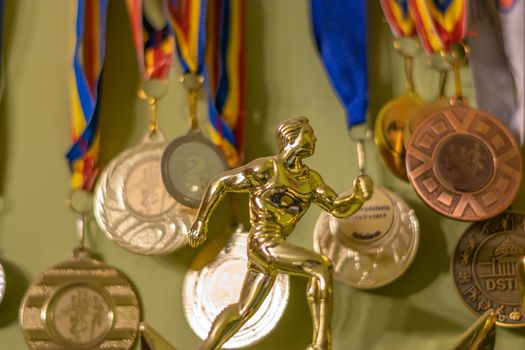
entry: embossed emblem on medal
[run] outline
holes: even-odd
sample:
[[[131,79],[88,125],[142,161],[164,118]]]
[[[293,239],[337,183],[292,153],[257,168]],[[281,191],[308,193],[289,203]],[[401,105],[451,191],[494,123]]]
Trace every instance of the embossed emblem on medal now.
[[[351,217],[344,219],[337,219],[324,212],[320,216],[317,221],[314,232],[314,249],[330,258],[334,266],[334,279],[356,288],[367,289],[377,288],[392,282],[404,273],[415,257],[419,241],[419,224],[414,212],[399,196],[383,188],[375,187],[373,196],[364,204],[361,209]]]
[[[164,254],[174,251],[185,244],[187,230],[194,220],[195,211],[175,201],[166,190],[162,181],[160,168],[161,158],[166,146],[165,140],[159,130],[152,137],[149,132],[142,143],[123,152],[110,162],[102,173],[95,189],[94,210],[96,220],[103,231],[114,241],[124,248],[136,253],[147,254]]]
[[[161,164],[162,174],[162,179],[168,192],[179,202],[191,208],[197,208],[199,205],[207,185],[212,178],[228,169],[227,161],[223,153],[199,131],[190,130],[186,135],[175,140],[169,144],[164,153]]]
[[[137,335],[140,313],[138,300],[132,287],[123,275],[113,268],[100,261],[85,257],[75,257],[75,258],[57,265],[45,271],[42,276],[33,283],[25,294],[20,310],[19,320],[27,344],[30,349],[82,350],[87,349],[131,349]]]
[[[452,106],[436,113],[422,121],[410,139],[407,149],[406,164],[410,182],[418,194],[425,203],[440,214],[454,219],[466,221],[483,220],[494,216],[506,209],[516,196],[521,182],[522,168],[519,147],[508,129],[496,118],[479,110],[463,106]]]
[[[247,233],[237,230],[224,250],[207,266],[200,270],[191,270],[186,274],[183,285],[183,302],[186,319],[193,330],[201,339],[206,339],[214,319],[225,307],[238,302],[240,292],[247,269]],[[258,310],[236,334],[222,346],[227,349],[243,348],[258,341],[264,337],[275,327],[283,313],[288,301],[289,289],[289,279],[287,275],[278,274],[275,283],[268,296]]]
[[[525,326],[525,319],[521,305],[519,282],[517,271],[518,264],[525,254],[525,214],[512,212],[504,212],[491,219],[473,224],[463,233],[455,249],[451,265],[451,269],[456,287],[461,297],[471,310],[480,314],[491,308],[496,314],[496,321],[498,325],[508,327],[518,327]]]

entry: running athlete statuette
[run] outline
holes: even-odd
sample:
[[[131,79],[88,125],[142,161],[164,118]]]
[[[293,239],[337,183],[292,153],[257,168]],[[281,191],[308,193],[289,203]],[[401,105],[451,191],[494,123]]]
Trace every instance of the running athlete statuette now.
[[[283,121],[278,128],[277,138],[280,151],[278,155],[257,159],[244,166],[229,171],[217,177],[210,182],[201,203],[196,220],[188,235],[189,244],[194,247],[204,242],[207,236],[207,227],[210,216],[227,192],[245,192],[249,193],[250,227],[248,239],[248,269],[238,303],[226,307],[216,318],[209,333],[200,350],[219,349],[259,308],[271,289],[277,274],[282,273],[309,278],[307,293],[307,300],[310,307],[313,323],[313,342],[307,349],[312,350],[331,350],[332,282],[332,266],[328,258],[320,254],[289,243],[285,239],[293,230],[296,224],[305,213],[312,202],[318,205],[333,216],[341,218],[347,217],[358,211],[364,201],[371,197],[373,188],[371,179],[365,175],[358,176],[354,182],[354,191],[347,195],[339,197],[323,180],[319,174],[304,164],[303,159],[314,154],[316,138],[307,118],[300,117]]]

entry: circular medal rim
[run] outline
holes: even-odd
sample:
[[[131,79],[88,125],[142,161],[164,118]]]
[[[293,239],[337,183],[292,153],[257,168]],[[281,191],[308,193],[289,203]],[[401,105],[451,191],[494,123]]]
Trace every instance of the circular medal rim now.
[[[214,264],[221,263],[228,260],[228,254],[233,253],[235,260],[244,260],[248,262],[247,256],[244,258],[238,254],[247,254],[247,242],[249,231],[235,231],[230,241],[213,260],[204,268],[200,270],[195,270],[189,269],[185,275],[182,284],[182,294],[184,315],[190,328],[199,339],[202,339],[193,326],[194,320],[189,318],[188,305],[193,306],[195,303],[185,303],[184,300],[195,299],[193,293],[187,293],[194,290],[193,285],[188,288],[188,283],[189,276],[196,282],[201,281],[202,272],[210,266]],[[278,299],[280,306],[275,313],[270,314],[273,321],[273,325],[267,329],[263,328],[263,332],[258,332],[253,335],[248,343],[245,336],[241,340],[241,344],[228,345],[229,339],[223,346],[224,349],[241,349],[258,343],[268,336],[274,330],[284,314],[289,301],[290,289],[290,279],[288,275],[284,274],[277,274],[275,284],[279,283],[279,277],[281,276],[284,294],[282,298]],[[209,327],[213,325],[213,320],[210,321]],[[241,237],[246,234],[246,241]],[[269,294],[271,294],[273,287]]]
[[[106,336],[110,333],[113,328],[115,320],[115,315],[114,310],[116,306],[113,299],[107,292],[95,283],[77,281],[62,285],[56,290],[54,294],[47,296],[45,301],[40,310],[42,320],[55,342],[63,346],[69,347],[72,346],[76,350],[90,349],[92,347],[100,345],[104,341]],[[76,344],[65,339],[56,328],[54,311],[52,306],[55,305],[61,295],[68,290],[75,288],[76,287],[80,287],[91,290],[102,296],[104,300],[109,306],[109,311],[107,314],[107,318],[109,321],[109,328],[98,337],[92,341],[80,344]]]
[[[203,135],[202,131],[198,130],[196,131],[190,130],[189,132],[182,136],[175,139],[169,143],[162,154],[161,163],[161,173],[163,182],[168,193],[178,202],[191,208],[198,208],[202,199],[202,198],[197,200],[185,195],[181,192],[172,184],[169,172],[169,163],[172,156],[181,145],[188,143],[199,143],[205,145],[207,149],[212,151],[211,153],[217,156],[218,159],[224,167],[224,172],[230,169],[225,155],[220,151],[216,145]]]
[[[431,123],[433,119],[437,118],[445,109],[464,109],[473,110],[489,119],[506,135],[521,161],[521,155],[520,148],[515,139],[508,129],[498,118],[493,115],[475,108],[467,106],[457,106],[451,105],[451,106],[437,111],[424,119],[413,132],[406,149],[405,165],[409,182],[421,200],[430,208],[442,216],[460,221],[469,222],[474,222],[486,220],[498,215],[507,210],[514,200],[519,192],[520,186],[516,186],[513,194],[508,196],[506,201],[502,202],[502,204],[498,206],[498,210],[488,211],[484,215],[473,218],[464,218],[456,216],[452,213],[448,213],[433,205],[431,200],[427,199],[411,174],[408,164],[410,150],[414,148],[413,144],[418,134],[424,130],[424,126]],[[472,133],[463,131],[461,132],[454,131],[446,135],[446,137],[461,134],[467,134],[472,136],[484,144],[486,144],[483,139]],[[499,161],[495,156],[493,160],[494,168],[494,173],[492,181],[496,178],[497,166]],[[461,192],[454,190],[455,193],[466,194],[471,194],[477,192]],[[435,151],[437,147],[434,147],[431,159],[435,158]],[[523,168],[520,160],[520,172],[523,176]],[[440,181],[434,169],[434,164],[432,164],[432,171]],[[484,189],[489,187],[494,183],[491,182],[482,188]],[[449,187],[440,182],[440,186],[447,188]],[[492,155],[493,153],[492,147],[488,147]]]
[[[479,313],[470,306],[464,299],[456,283],[454,272],[454,258],[459,245],[460,240],[466,232],[474,226],[481,223],[481,222],[493,219],[494,217],[488,219],[479,221],[473,222],[464,230],[457,242],[452,253],[449,265],[449,269],[454,287],[454,290],[459,299],[467,309],[473,314],[479,317],[483,313]],[[525,310],[522,310],[523,319],[523,323],[519,324],[511,324],[503,323],[499,321],[495,321],[496,325],[505,328],[521,328],[525,327]],[[506,210],[496,215],[509,214],[514,214],[523,216],[525,220],[525,211],[513,210]],[[494,309],[491,307],[492,311]]]
[[[33,340],[29,337],[28,330],[23,326],[23,321],[25,316],[24,309],[25,309],[30,296],[29,292],[32,287],[41,283],[45,277],[47,271],[60,268],[61,266],[79,261],[89,262],[90,265],[101,265],[108,269],[114,270],[126,283],[132,292],[132,296],[136,305],[131,305],[138,310],[138,321],[136,327],[134,327],[132,335],[127,338],[131,341],[131,347],[126,350],[130,350],[135,344],[138,338],[138,330],[141,317],[141,312],[140,301],[134,287],[125,275],[118,269],[90,256],[88,257],[74,257],[71,259],[65,260],[43,270],[36,279],[35,278],[26,290],[19,305],[18,320],[18,324],[22,331],[25,342],[29,349],[35,349],[30,347],[28,342]],[[62,346],[62,342],[57,342],[57,340],[47,326],[46,320],[42,319],[42,312],[48,299],[52,299],[55,293],[50,296],[46,296],[46,300],[38,307],[40,311],[40,315],[46,331],[55,343]],[[77,347],[69,350],[86,350],[86,347]],[[113,330],[114,323],[113,321],[110,331]],[[74,283],[73,282],[63,284],[68,285]],[[114,310],[111,310],[113,313],[114,318]],[[113,298],[110,299],[113,303]]]
[[[386,192],[388,191],[393,197],[395,196],[408,207],[409,220],[415,220],[416,225],[414,227],[411,231],[413,234],[413,244],[409,252],[408,257],[402,269],[398,270],[398,273],[393,274],[391,278],[383,281],[372,286],[364,286],[339,278],[339,274],[334,271],[334,279],[345,285],[361,290],[372,290],[384,287],[394,282],[404,275],[414,261],[418,251],[420,240],[420,231],[419,220],[418,220],[414,209],[409,206],[403,198],[385,188],[381,188]],[[329,256],[320,250],[320,239],[321,235],[325,234],[330,236],[337,240],[336,235],[329,231],[328,222],[330,214],[324,211],[322,211],[317,220],[314,229],[314,235],[313,239],[314,245],[314,250],[323,255],[328,257],[331,260]],[[321,230],[321,225],[325,225],[328,230]],[[391,242],[394,237],[386,241]],[[397,206],[393,206],[394,210],[398,207]],[[321,221],[326,221],[326,225]],[[350,248],[346,248],[350,250],[355,250]]]
[[[412,135],[419,125],[425,120],[432,115],[450,107],[450,102],[448,98],[438,98],[424,103],[420,108],[428,107],[429,105],[436,106],[431,113],[429,113],[421,118],[421,120],[413,130],[410,126],[410,121],[405,124],[404,133],[404,142],[405,150],[409,150],[408,149],[409,142]],[[416,116],[418,116],[416,112],[416,115],[411,118],[412,120]]]
[[[489,146],[487,141],[479,137],[475,137],[472,133],[464,132],[453,132],[445,136],[436,143],[435,149],[432,155],[432,159],[433,163],[432,168],[434,174],[442,186],[452,192],[461,193],[477,194],[487,189],[493,182],[496,176],[498,161],[493,149]],[[481,144],[491,156],[492,172],[488,180],[486,180],[484,185],[473,191],[463,192],[456,189],[443,175],[437,163],[437,159],[444,146],[453,138],[458,136],[470,139]]]
[[[159,166],[167,144],[161,131],[156,131],[154,140],[148,132],[143,138],[142,142],[124,150],[115,156],[106,166],[100,174],[94,190],[93,203],[94,201],[93,210],[95,219],[101,231],[112,241],[122,248],[133,253],[148,256],[161,256],[169,254],[181,248],[186,245],[186,239],[180,239],[178,244],[173,244],[177,239],[170,240],[169,249],[165,247],[155,249],[142,247],[125,240],[122,235],[115,232],[115,230],[110,230],[102,216],[98,203],[107,203],[107,199],[102,200],[100,199],[108,197],[104,194],[107,190],[109,176],[114,172],[117,165],[122,166],[129,157],[135,157],[140,153],[150,154],[147,158],[159,158]],[[124,198],[122,198],[123,207],[134,219],[142,222],[157,223],[164,223],[165,219],[171,212],[176,211],[177,205],[183,205],[173,198],[174,204],[167,210],[159,214],[149,216],[143,215],[132,208]],[[134,169],[137,163],[135,160],[128,170],[119,188],[125,184],[129,175],[129,169]],[[160,155],[150,155],[159,151]],[[144,150],[144,145],[148,146]],[[176,215],[180,220],[180,215]]]

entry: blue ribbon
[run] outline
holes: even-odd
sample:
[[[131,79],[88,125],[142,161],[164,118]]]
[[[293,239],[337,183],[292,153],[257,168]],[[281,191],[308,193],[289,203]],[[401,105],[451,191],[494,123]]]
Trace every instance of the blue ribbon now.
[[[316,44],[327,72],[336,91],[344,106],[347,116],[347,126],[350,128],[365,121],[368,104],[368,79],[367,56],[367,21],[366,0],[311,0],[311,15]]]

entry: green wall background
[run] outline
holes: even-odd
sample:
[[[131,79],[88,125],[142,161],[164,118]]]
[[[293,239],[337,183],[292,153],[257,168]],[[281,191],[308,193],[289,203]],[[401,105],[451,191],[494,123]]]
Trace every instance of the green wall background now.
[[[68,80],[73,36],[75,1],[65,0],[7,0],[5,44],[5,88],[0,110],[0,259],[7,273],[8,283],[5,299],[0,307],[0,349],[26,349],[17,321],[18,306],[25,290],[43,270],[70,257],[71,249],[76,245],[75,216],[63,203],[69,192],[67,166],[63,156],[69,143],[69,103]],[[355,147],[347,136],[343,111],[331,88],[314,48],[309,25],[309,12],[306,0],[251,0],[247,3],[248,133],[247,160],[275,153],[274,130],[279,121],[292,116],[305,115],[310,119],[318,137],[317,152],[307,163],[322,173],[326,181],[339,193],[350,186],[356,171]],[[368,143],[367,166],[377,186],[385,186],[397,192],[416,210],[421,226],[421,240],[418,255],[406,274],[389,286],[373,291],[360,291],[335,283],[334,349],[447,349],[476,318],[457,296],[449,271],[450,256],[459,237],[467,225],[440,217],[422,204],[408,184],[401,182],[384,170],[373,143]],[[89,244],[108,263],[122,270],[134,283],[142,301],[143,318],[181,350],[196,349],[200,341],[185,322],[181,303],[181,287],[184,275],[199,250],[185,248],[167,257],[146,257],[128,253],[111,242],[93,224]],[[148,117],[146,105],[135,97],[138,77],[124,1],[111,0],[108,15],[107,55],[102,98],[102,148],[101,163],[105,164],[120,151],[137,143],[147,128]],[[370,117],[374,119],[381,106],[403,90],[402,62],[392,50],[389,29],[382,19],[377,1],[370,1],[370,62],[371,92]],[[276,329],[266,339],[248,349],[304,349],[309,342],[311,327],[305,296],[306,281],[292,277],[290,303]],[[187,110],[185,92],[176,80],[180,74],[180,67],[174,67],[170,80],[170,91],[159,107],[161,127],[169,138],[180,136],[187,131]],[[416,61],[416,84],[423,97],[430,98],[436,94],[438,76],[424,67],[424,56]],[[320,210],[312,207],[289,240],[304,247],[312,247],[312,230]],[[496,350],[522,349],[525,344],[524,331],[498,328]],[[219,242],[227,224],[227,202],[214,220],[212,240]],[[523,211],[525,204],[522,189],[513,208]],[[468,72],[464,71],[465,88],[474,103]],[[200,115],[205,120],[205,105],[201,97]]]

